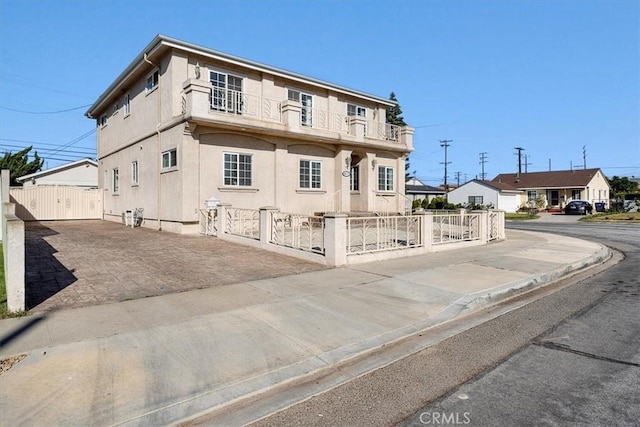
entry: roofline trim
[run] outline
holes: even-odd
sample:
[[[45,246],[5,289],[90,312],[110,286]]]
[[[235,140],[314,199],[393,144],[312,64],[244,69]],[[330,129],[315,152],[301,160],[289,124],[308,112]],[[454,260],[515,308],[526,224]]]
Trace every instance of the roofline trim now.
[[[128,80],[129,76],[141,67],[148,64],[144,61],[144,54],[151,56],[163,46],[184,51],[203,56],[208,56],[214,59],[220,60],[257,71],[264,72],[301,83],[311,83],[322,88],[349,95],[353,95],[388,106],[398,105],[396,103],[384,98],[311,77],[253,61],[190,43],[166,36],[158,34],[132,62],[125,69],[98,98],[84,114],[89,118],[96,118],[93,114],[102,107],[102,104]]]

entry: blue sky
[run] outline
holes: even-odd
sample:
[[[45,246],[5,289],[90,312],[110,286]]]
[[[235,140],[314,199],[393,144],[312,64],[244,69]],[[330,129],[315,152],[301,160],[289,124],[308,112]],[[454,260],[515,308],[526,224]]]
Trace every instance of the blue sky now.
[[[453,140],[448,151],[449,183],[474,178],[480,174],[479,153],[487,152],[486,174],[489,179],[500,173],[518,171],[514,147],[524,147],[530,172],[549,170],[565,170],[583,164],[583,146],[586,146],[587,167],[601,167],[608,176],[640,176],[640,3],[636,0],[397,0],[305,1],[301,0],[173,1],[26,1],[0,0],[0,153],[34,145],[50,167],[78,158],[95,156],[95,122],[84,117],[85,108],[73,109],[91,104],[157,33],[381,96],[396,92],[406,122],[415,128],[415,150],[410,157],[410,170],[430,185],[442,183],[444,154],[438,140]]]

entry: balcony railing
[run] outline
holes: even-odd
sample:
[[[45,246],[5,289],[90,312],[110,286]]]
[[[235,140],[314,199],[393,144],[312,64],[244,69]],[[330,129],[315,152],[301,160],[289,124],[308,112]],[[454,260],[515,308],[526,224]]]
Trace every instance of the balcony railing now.
[[[211,111],[234,115],[252,117],[265,121],[284,124],[281,101],[253,95],[235,90],[212,88],[209,95],[209,107]],[[335,132],[347,135],[353,135],[353,122],[357,117],[324,110],[313,107],[301,106],[299,127]],[[400,127],[374,121],[365,121],[364,137],[370,139],[394,142],[400,142]]]
[[[210,99],[210,108],[214,111],[254,117],[267,121],[282,123],[281,103],[275,100],[252,95],[233,90],[215,89],[211,90]]]

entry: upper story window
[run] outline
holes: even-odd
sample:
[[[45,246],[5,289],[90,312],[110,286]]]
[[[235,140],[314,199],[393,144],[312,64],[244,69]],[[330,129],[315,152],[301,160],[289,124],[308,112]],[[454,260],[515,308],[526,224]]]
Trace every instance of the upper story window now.
[[[158,85],[159,81],[159,72],[160,71],[156,70],[147,76],[146,83],[146,92],[150,92],[155,89]]]
[[[214,71],[210,71],[210,81],[212,85],[211,104],[211,108],[217,111],[223,111],[238,114],[242,114],[243,102],[243,78],[229,74]]]
[[[302,106],[301,111],[301,125],[306,126],[312,126],[313,122],[313,95],[292,89],[288,89],[288,100],[299,102]]]
[[[394,191],[394,168],[386,166],[378,166],[378,191]]]
[[[299,176],[300,182],[300,188],[307,189],[322,189],[321,176],[322,163],[319,161],[304,160],[300,160]]]
[[[103,114],[98,121],[98,123],[100,127],[104,127],[106,126],[108,122],[108,118],[106,114]]]
[[[126,116],[130,115],[131,110],[130,109],[130,94],[126,94],[124,97],[123,108],[124,106],[124,116]]]
[[[252,156],[247,154],[231,153],[224,153],[224,185],[233,186],[252,186]]]
[[[366,118],[366,108],[353,104],[347,104],[347,115],[350,116],[356,116]]]
[[[164,171],[168,170],[177,169],[177,149],[172,149],[162,153],[162,168]]]
[[[138,161],[133,161],[131,166],[131,182],[132,186],[137,186],[139,183]]]

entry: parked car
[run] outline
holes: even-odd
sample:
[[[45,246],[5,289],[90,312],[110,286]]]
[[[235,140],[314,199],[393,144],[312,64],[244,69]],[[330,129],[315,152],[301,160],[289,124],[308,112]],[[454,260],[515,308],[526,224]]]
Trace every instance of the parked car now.
[[[565,214],[575,214],[582,215],[591,214],[593,210],[592,206],[589,202],[585,201],[577,200],[569,202],[566,206],[564,210]]]

